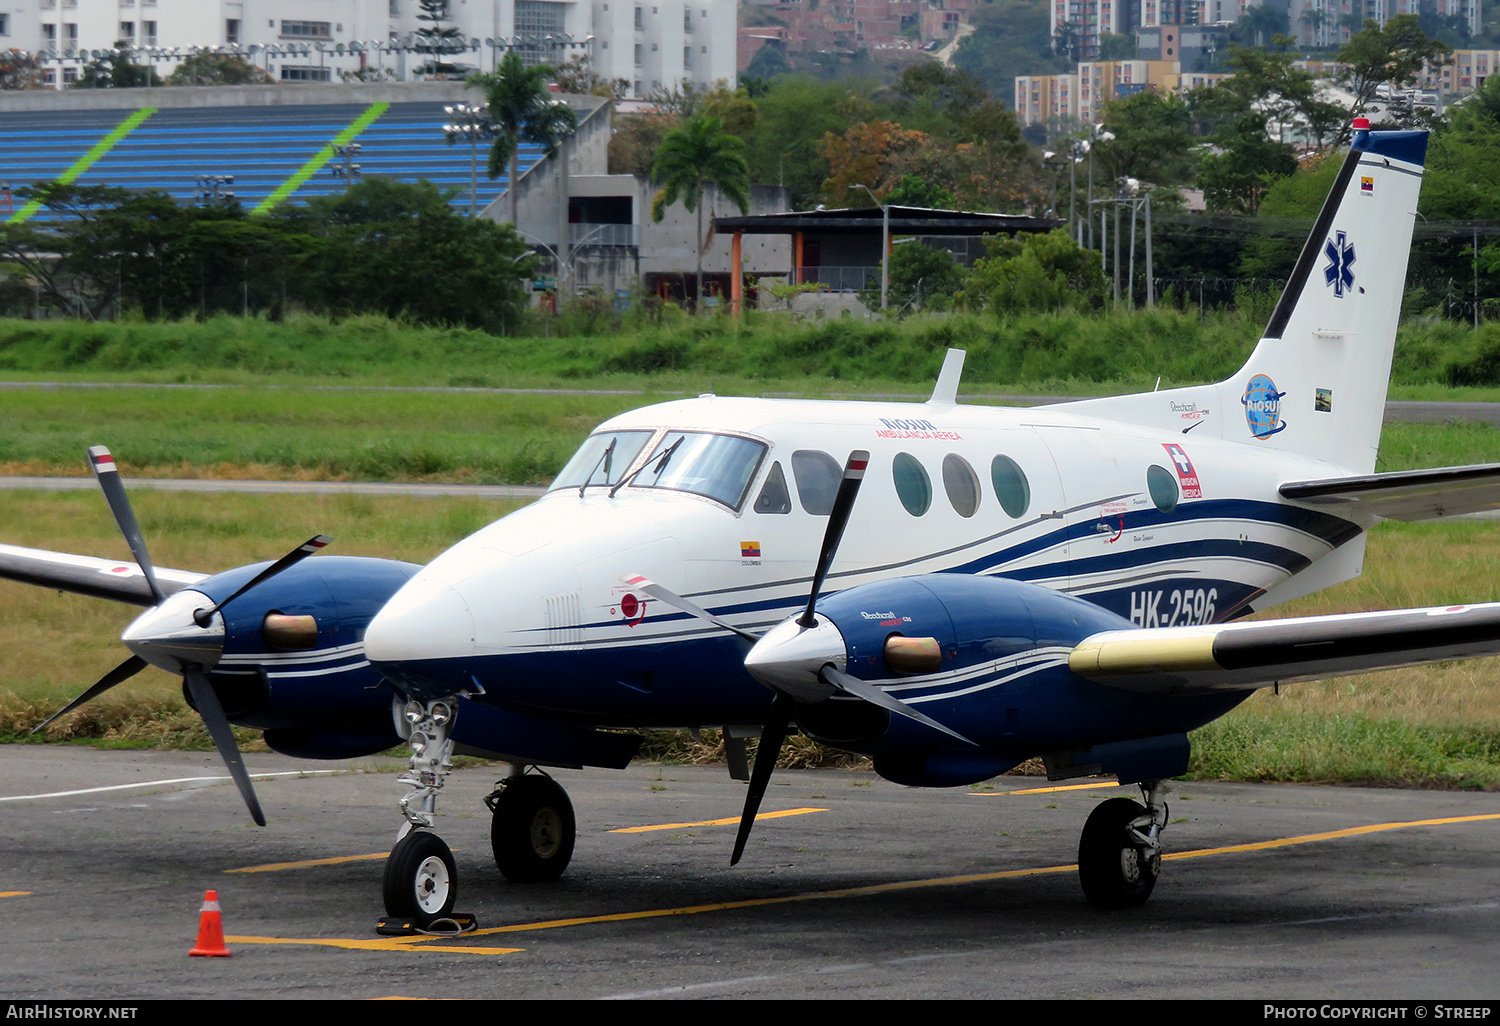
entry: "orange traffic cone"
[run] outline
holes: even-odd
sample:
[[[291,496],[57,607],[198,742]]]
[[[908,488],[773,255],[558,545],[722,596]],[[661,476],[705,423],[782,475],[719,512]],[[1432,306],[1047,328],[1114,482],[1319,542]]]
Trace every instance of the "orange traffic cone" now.
[[[207,890],[205,894],[200,914],[200,923],[196,946],[189,951],[190,956],[229,957],[231,953],[224,941],[220,909],[216,890]]]

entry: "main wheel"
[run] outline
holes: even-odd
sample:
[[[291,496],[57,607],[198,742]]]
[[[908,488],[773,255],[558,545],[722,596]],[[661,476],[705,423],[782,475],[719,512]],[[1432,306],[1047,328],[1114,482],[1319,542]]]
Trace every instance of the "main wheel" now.
[[[412,919],[419,928],[452,914],[456,898],[456,868],[450,849],[436,834],[423,830],[410,832],[396,844],[387,859],[383,880],[383,897],[387,915]]]
[[[555,880],[563,873],[570,861],[576,839],[576,825],[573,809],[564,789],[549,777],[530,775],[510,779],[493,801],[491,840],[496,864],[505,878],[518,882],[537,882]]]
[[[1137,907],[1144,904],[1151,894],[1159,874],[1160,854],[1137,844],[1129,834],[1129,824],[1146,813],[1145,807],[1133,800],[1121,797],[1107,800],[1096,807],[1087,820],[1081,836],[1078,859],[1080,883],[1088,901],[1097,907],[1113,909]]]

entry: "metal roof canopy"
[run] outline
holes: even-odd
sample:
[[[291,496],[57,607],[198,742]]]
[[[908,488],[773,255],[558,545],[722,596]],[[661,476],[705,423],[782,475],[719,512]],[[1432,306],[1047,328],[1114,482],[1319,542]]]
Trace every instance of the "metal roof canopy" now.
[[[997,233],[1044,232],[1064,226],[1063,220],[1022,215],[983,213],[890,205],[889,210],[891,235],[978,236]],[[882,231],[883,208],[876,207],[854,208],[713,218],[715,232],[754,234],[779,234],[801,232],[812,234],[861,234]]]

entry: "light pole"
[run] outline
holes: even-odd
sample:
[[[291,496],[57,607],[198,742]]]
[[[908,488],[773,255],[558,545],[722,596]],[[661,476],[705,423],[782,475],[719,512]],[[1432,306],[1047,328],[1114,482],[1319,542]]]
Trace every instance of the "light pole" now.
[[[361,165],[353,162],[363,146],[355,142],[343,145],[334,145],[333,150],[333,155],[342,162],[331,167],[330,171],[335,177],[343,180],[346,191],[352,183],[362,180]]]
[[[471,149],[471,217],[477,217],[477,147],[480,140],[488,140],[494,138],[494,124],[488,119],[486,107],[462,102],[443,108],[453,121],[442,127],[449,146],[463,139],[469,142]]]
[[[888,306],[890,232],[889,207],[878,199],[875,194],[868,186],[856,183],[853,187],[865,191],[882,211],[881,279],[881,310],[885,311]]]

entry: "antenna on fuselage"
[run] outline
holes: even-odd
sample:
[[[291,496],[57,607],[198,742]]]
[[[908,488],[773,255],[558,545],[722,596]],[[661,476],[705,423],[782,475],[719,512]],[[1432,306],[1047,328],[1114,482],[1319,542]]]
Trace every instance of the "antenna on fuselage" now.
[[[946,351],[946,355],[931,397],[928,401],[929,404],[953,405],[957,403],[957,391],[966,354],[964,350],[950,348]]]

